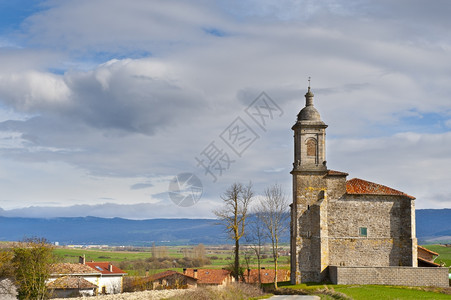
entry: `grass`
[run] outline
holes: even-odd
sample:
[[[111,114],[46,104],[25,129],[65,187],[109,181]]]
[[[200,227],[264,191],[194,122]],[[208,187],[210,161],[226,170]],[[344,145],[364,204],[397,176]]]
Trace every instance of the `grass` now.
[[[333,298],[328,295],[321,295],[321,299],[331,299],[336,298],[340,299],[337,295],[342,294],[356,300],[363,299],[368,300],[391,299],[450,299],[451,297],[449,294],[439,293],[444,289],[439,289],[429,290],[421,288],[413,287],[384,286],[376,285],[341,285],[309,283],[304,284],[292,285],[288,282],[279,283],[280,287],[298,290],[302,290],[312,294],[318,293],[320,290],[333,291],[329,294],[336,294]]]
[[[386,286],[366,285],[364,286],[337,286],[333,287],[335,291],[343,293],[357,300],[360,299],[374,300],[379,299],[450,299],[451,296],[442,293],[430,291],[426,291],[419,288],[402,287]]]
[[[116,251],[98,250],[76,249],[57,248],[54,251],[55,254],[63,259],[64,262],[70,262],[75,263],[79,261],[79,256],[85,255],[86,261],[111,261],[118,262],[128,260],[144,259],[148,258],[152,256],[150,252],[136,252]]]

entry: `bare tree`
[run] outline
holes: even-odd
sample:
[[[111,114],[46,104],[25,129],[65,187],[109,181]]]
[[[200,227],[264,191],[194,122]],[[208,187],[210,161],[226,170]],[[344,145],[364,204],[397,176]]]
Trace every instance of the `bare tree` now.
[[[250,247],[253,251],[257,259],[258,277],[258,281],[261,285],[261,263],[263,251],[263,247],[266,240],[266,234],[264,230],[264,225],[260,217],[258,216],[259,212],[256,208],[252,214],[254,215],[248,222],[249,229],[245,236],[246,242],[248,242]]]
[[[279,184],[274,184],[266,189],[263,197],[258,207],[257,217],[261,220],[267,235],[271,242],[275,271],[274,286],[277,290],[277,274],[279,253],[278,255],[279,247],[279,240],[281,236],[288,228],[288,224],[286,220],[289,216],[287,213],[288,207],[288,200]]]
[[[245,233],[246,223],[246,219],[248,215],[248,208],[253,196],[252,185],[250,182],[247,186],[244,186],[240,183],[234,183],[229,187],[221,197],[225,204],[221,209],[213,211],[222,224],[226,226],[226,230],[229,234],[230,238],[234,240],[235,244],[234,255],[235,253],[234,262],[234,277],[237,282],[239,279],[240,272],[239,249],[239,241]]]
[[[193,248],[193,258],[196,258],[200,260],[204,260],[206,257],[206,253],[205,246],[201,243],[199,244]]]

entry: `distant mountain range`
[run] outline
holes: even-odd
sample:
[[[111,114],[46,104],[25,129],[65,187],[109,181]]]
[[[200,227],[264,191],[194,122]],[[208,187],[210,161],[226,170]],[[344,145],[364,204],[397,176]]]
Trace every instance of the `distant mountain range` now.
[[[152,244],[161,245],[212,244],[224,244],[229,242],[223,226],[217,224],[217,220],[209,219],[161,219],[133,220],[118,218],[81,217],[61,218],[34,218],[0,217],[0,240],[9,241],[17,241],[29,237],[43,237],[52,242],[58,242],[62,245],[74,244],[89,245],[135,245],[148,246]],[[451,209],[425,209],[416,211],[416,222],[417,236],[419,244],[439,242],[451,242]],[[288,242],[288,233],[282,241]]]

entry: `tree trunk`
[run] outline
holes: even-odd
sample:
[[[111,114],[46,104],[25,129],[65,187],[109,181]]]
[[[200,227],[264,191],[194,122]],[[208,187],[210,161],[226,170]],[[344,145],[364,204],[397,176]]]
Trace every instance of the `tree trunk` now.
[[[235,281],[238,282],[239,282],[239,241],[237,238],[235,241],[235,259],[234,263]]]
[[[276,257],[274,263],[275,261],[275,272],[274,285],[275,289],[278,289],[277,280],[278,282],[277,278],[277,275],[278,271],[277,273],[278,263],[278,257]]]
[[[258,271],[258,280],[260,286],[262,282],[261,281],[261,266],[260,257],[260,253],[257,257]]]

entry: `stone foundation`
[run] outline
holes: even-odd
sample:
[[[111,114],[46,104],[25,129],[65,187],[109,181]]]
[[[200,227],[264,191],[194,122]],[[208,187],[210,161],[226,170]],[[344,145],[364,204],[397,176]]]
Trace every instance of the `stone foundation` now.
[[[342,284],[349,285],[353,284],[390,285],[413,286],[424,286],[449,287],[448,268],[414,267],[351,267],[329,266],[329,272],[330,280],[335,284]]]

